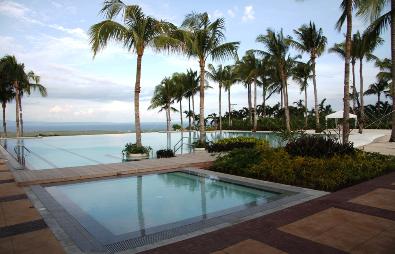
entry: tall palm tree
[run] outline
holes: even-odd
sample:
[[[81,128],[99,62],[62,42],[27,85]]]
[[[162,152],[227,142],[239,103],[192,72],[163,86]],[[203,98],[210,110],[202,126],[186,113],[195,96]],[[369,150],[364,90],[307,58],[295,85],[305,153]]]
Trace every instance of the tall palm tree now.
[[[2,107],[3,132],[3,137],[7,137],[6,118],[6,108],[7,104],[11,102],[15,97],[15,93],[9,76],[5,69],[6,59],[1,57],[0,62],[0,100]]]
[[[353,37],[353,47],[356,58],[359,60],[359,74],[360,86],[359,90],[360,98],[359,97],[360,103],[360,108],[358,122],[359,129],[359,133],[362,133],[364,125],[365,116],[364,111],[364,99],[363,95],[364,91],[363,74],[363,63],[364,59],[371,60],[372,58],[372,54],[376,47],[382,44],[383,40],[378,36],[370,37],[366,32],[361,35],[358,31]]]
[[[375,59],[375,67],[379,68],[380,70],[381,71],[377,74],[377,78],[379,79],[383,79],[388,81],[392,80],[392,72],[391,74],[392,63],[391,59],[386,58],[382,59],[380,59],[374,56],[373,57],[371,56],[374,61]]]
[[[141,146],[141,132],[139,106],[139,97],[141,89],[141,71],[142,59],[146,48],[152,48],[156,50],[165,49],[169,50],[173,45],[176,49],[177,41],[164,34],[164,33],[176,28],[171,24],[163,21],[159,21],[152,17],[144,14],[140,6],[136,5],[127,5],[119,0],[109,0],[104,2],[104,5],[100,12],[105,18],[105,20],[91,26],[89,32],[91,46],[94,56],[101,50],[104,49],[111,40],[122,43],[126,49],[137,54],[136,75],[134,93],[134,109],[135,119],[136,141],[137,146]],[[122,23],[116,21],[119,16]]]
[[[37,91],[39,92],[40,96],[45,97],[48,95],[46,87],[41,84],[40,83],[40,76],[37,75],[32,71],[28,72],[27,75],[28,80],[25,80],[27,81],[21,83],[21,88],[19,91],[19,101],[17,102],[19,105],[20,112],[19,113],[20,124],[21,136],[25,135],[24,134],[23,120],[22,99],[23,95],[26,94],[30,96],[32,92]]]
[[[367,90],[365,91],[364,95],[377,95],[377,103],[378,107],[379,107],[381,100],[381,94],[385,92],[389,87],[389,85],[388,81],[382,79],[380,80],[379,78],[378,82],[371,84]]]
[[[309,61],[308,63],[299,63],[293,68],[292,75],[292,79],[298,83],[300,87],[301,92],[304,92],[304,97],[305,97],[304,101],[305,119],[305,128],[307,128],[308,124],[307,119],[308,121],[308,113],[307,98],[307,94],[308,80],[312,78],[313,76],[312,74],[313,68]]]
[[[267,51],[261,51],[262,54],[271,58],[271,60],[276,66],[281,82],[281,87],[283,91],[284,101],[285,120],[286,128],[289,132],[291,130],[290,121],[290,117],[288,105],[288,87],[287,89],[288,70],[289,62],[292,62],[292,58],[288,54],[290,48],[291,42],[291,37],[284,37],[282,29],[279,33],[275,33],[272,29],[268,29],[266,35],[260,35],[257,37],[257,41],[263,43]]]
[[[355,7],[359,4],[359,0],[342,0],[340,7],[342,11],[342,13],[339,19],[336,24],[337,29],[340,31],[345,21],[346,23],[346,30],[345,53],[345,58],[344,81],[344,88],[343,95],[344,93],[343,104],[343,127],[342,140],[344,144],[348,143],[349,139],[350,126],[349,125],[349,115],[350,111],[349,98],[349,92],[350,86],[349,82],[350,76],[350,61],[351,57],[352,29],[352,12]]]
[[[372,22],[368,29],[369,36],[374,37],[378,37],[381,32],[390,27],[391,33],[391,54],[392,64],[391,66],[392,80],[395,80],[395,61],[392,60],[395,59],[395,0],[360,0],[358,7],[358,15],[362,15],[370,19]],[[390,142],[395,142],[395,102],[392,105],[392,130],[390,140]],[[392,81],[392,97],[395,98],[395,85]],[[387,11],[386,6],[388,6],[391,8]]]
[[[186,92],[186,84],[185,86],[186,74],[184,73],[175,73],[172,75],[172,79],[175,85],[175,98],[176,100],[179,104],[180,122],[181,124],[181,130],[182,132],[184,128],[183,119],[182,113],[183,113],[182,105],[182,101]]]
[[[235,70],[235,66],[234,66],[229,65],[224,67],[225,77],[224,88],[226,92],[227,90],[228,96],[228,127],[232,126],[231,125],[231,88],[237,81],[237,74]]]
[[[188,100],[188,112],[192,112],[193,113],[189,116],[189,130],[191,130],[192,118],[194,122],[194,118],[195,120],[194,96],[199,90],[200,79],[198,75],[197,71],[192,71],[194,70],[190,69],[185,73],[184,79],[185,85],[184,83],[185,89],[185,95],[184,95]],[[191,98],[192,100],[192,111],[191,110]]]
[[[310,54],[310,59],[312,71],[313,86],[314,92],[314,104],[316,124],[316,131],[320,130],[319,116],[318,103],[317,86],[316,79],[316,59],[321,56],[325,49],[327,42],[327,38],[323,34],[323,28],[317,29],[314,23],[312,21],[307,25],[303,25],[297,30],[293,30],[297,37],[297,41],[293,40],[292,43],[295,48],[302,52]]]
[[[219,91],[219,98],[218,102],[219,110],[219,128],[221,136],[222,134],[222,111],[221,113],[222,105],[222,87],[223,87],[225,83],[227,78],[226,74],[227,74],[225,69],[221,64],[216,67],[218,68],[216,68],[211,64],[208,65],[208,70],[206,73],[209,79],[213,81],[218,83]]]
[[[240,42],[233,42],[223,43],[225,40],[224,29],[225,31],[225,22],[223,18],[219,18],[211,22],[207,13],[191,13],[186,16],[181,26],[182,29],[176,32],[173,37],[179,39],[183,44],[182,49],[188,57],[195,57],[198,59],[200,68],[200,114],[199,128],[201,141],[205,140],[204,109],[205,71],[206,62],[209,57],[214,61],[227,59],[232,56],[236,56],[236,51]]]
[[[177,110],[171,106],[175,99],[176,99],[177,93],[177,87],[173,79],[167,77],[162,80],[160,84],[155,87],[154,94],[151,100],[151,101],[150,105],[148,109],[151,109],[160,108],[159,112],[165,110],[166,112],[167,132],[169,132],[171,128],[171,111],[172,111],[176,112]]]

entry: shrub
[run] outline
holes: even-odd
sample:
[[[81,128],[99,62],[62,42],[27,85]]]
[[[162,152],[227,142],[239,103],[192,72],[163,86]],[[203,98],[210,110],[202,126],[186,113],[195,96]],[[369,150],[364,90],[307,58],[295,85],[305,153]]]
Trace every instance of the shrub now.
[[[173,124],[172,127],[174,131],[181,130],[182,128],[182,126],[178,124]]]
[[[270,181],[286,184],[327,191],[334,191],[362,182],[395,170],[395,157],[382,155],[375,153],[369,153],[357,150],[350,154],[337,154],[330,157],[313,157],[291,156],[285,149],[281,148],[274,149],[263,147],[258,147],[253,149],[239,149],[231,151],[227,155],[219,157],[213,164],[210,170]]]
[[[127,154],[149,154],[150,150],[152,150],[151,147],[137,146],[137,144],[133,143],[127,143],[122,151],[122,153]]]
[[[162,149],[157,151],[156,152],[157,158],[166,158],[175,157],[173,150],[169,149]]]
[[[207,142],[199,140],[198,140],[194,142],[193,142],[192,146],[195,148],[206,148],[208,144]]]
[[[289,141],[286,146],[285,149],[290,155],[295,156],[308,156],[317,158],[321,158],[326,157],[326,158],[331,157],[335,155],[347,155],[354,154],[355,150],[352,143],[342,144],[332,138],[328,137],[321,136],[315,135],[303,135],[293,140]]]
[[[252,137],[233,137],[231,138],[220,139],[218,140],[210,143],[207,148],[209,153],[216,152],[225,152],[230,151],[234,149],[239,149],[244,148],[248,149],[256,147],[257,144],[264,144],[268,146],[268,144],[266,140],[259,139]]]

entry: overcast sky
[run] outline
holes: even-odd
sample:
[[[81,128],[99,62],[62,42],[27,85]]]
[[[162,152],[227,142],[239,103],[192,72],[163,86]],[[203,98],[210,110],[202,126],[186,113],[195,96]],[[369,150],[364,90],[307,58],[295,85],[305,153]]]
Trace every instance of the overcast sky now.
[[[87,33],[90,26],[102,20],[98,13],[102,5],[102,1],[56,0],[0,1],[0,56],[7,54],[15,55],[19,61],[25,63],[27,70],[32,70],[41,77],[41,82],[48,88],[48,98],[41,98],[36,95],[23,98],[24,117],[26,121],[109,122],[124,122],[133,121],[132,98],[135,79],[136,56],[116,44],[112,44],[93,58]],[[293,35],[293,29],[313,20],[318,27],[322,27],[330,45],[343,40],[343,33],[336,31],[335,24],[340,14],[339,5],[341,0],[272,0],[232,1],[220,0],[214,1],[156,0],[135,1],[125,0],[130,4],[139,4],[146,13],[160,19],[165,19],[179,25],[187,13],[207,11],[211,18],[225,17],[227,41],[240,41],[239,55],[242,56],[247,49],[263,49],[262,45],[255,42],[257,36],[266,32],[267,27],[277,30],[283,29],[285,34]],[[197,59],[188,59],[179,55],[160,54],[146,51],[143,59],[142,72],[141,113],[142,121],[163,121],[165,114],[152,110],[147,110],[154,87],[166,76],[170,76],[174,72],[181,72],[189,68],[198,69]],[[317,79],[319,100],[326,98],[336,111],[341,108],[344,63],[338,56],[326,53],[317,60]],[[210,83],[214,88],[207,91],[206,110],[207,114],[218,111],[218,90],[216,84]],[[241,108],[247,104],[247,93],[242,85],[236,85],[232,90],[232,103],[238,104],[234,108]],[[367,63],[364,70],[365,86],[375,81],[377,71],[371,63]],[[389,34],[387,31],[383,37],[386,42],[374,53],[380,57],[390,57]],[[297,86],[290,80],[289,92],[291,103],[303,98]],[[355,18],[353,30],[363,30],[366,25],[363,19]],[[15,119],[14,105],[8,105],[7,120]],[[279,102],[279,95],[275,95],[269,101],[269,105]],[[309,89],[309,109],[312,104],[312,85]],[[375,102],[375,97],[367,97],[367,103]],[[226,111],[226,96],[223,101],[223,111]],[[258,104],[262,101],[260,92],[258,96]],[[178,114],[174,114],[174,120],[178,120]],[[197,108],[199,103],[197,98],[195,102]],[[188,107],[185,100],[184,108]]]

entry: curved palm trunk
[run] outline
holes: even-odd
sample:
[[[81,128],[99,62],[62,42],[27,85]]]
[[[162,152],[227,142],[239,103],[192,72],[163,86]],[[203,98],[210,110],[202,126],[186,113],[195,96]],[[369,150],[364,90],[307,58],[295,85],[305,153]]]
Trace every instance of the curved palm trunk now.
[[[181,99],[179,103],[180,109],[180,116],[181,128],[182,133],[184,128],[183,122],[182,109],[182,101]]]
[[[20,134],[23,138],[24,134],[23,121],[23,117],[22,102],[22,95],[20,95],[19,98],[19,110],[20,118],[19,116],[20,122]]]
[[[349,103],[349,84],[350,68],[351,46],[352,23],[352,1],[348,0],[346,4],[347,20],[346,44],[345,60],[344,83],[344,95],[343,102],[344,106],[343,113],[343,134],[342,132],[343,144],[344,144],[348,143],[349,139],[349,112],[350,108]]]
[[[364,99],[363,94],[364,90],[363,77],[363,58],[361,58],[359,63],[359,69],[360,87],[360,110],[359,125],[358,123],[359,129],[359,133],[362,134],[363,132],[365,115],[364,114]]]
[[[14,81],[15,94],[16,108],[16,137],[20,137],[20,128],[19,109],[19,94],[20,96],[19,89],[19,85],[17,81]]]
[[[137,59],[137,67],[136,78],[134,96],[135,125],[136,137],[136,145],[138,146],[142,146],[141,139],[141,127],[140,123],[139,104],[139,96],[141,89],[140,83],[141,79],[141,68],[142,58],[143,54],[138,54]]]
[[[6,103],[4,102],[2,103],[3,123],[3,129],[4,137],[7,137],[6,119]]]
[[[221,106],[222,99],[221,97],[222,95],[222,87],[223,86],[219,85],[219,125],[220,135],[222,135],[222,111],[221,113],[222,106],[221,108],[222,104]]]
[[[305,129],[309,128],[308,127],[308,111],[307,106],[308,108],[307,103],[307,88],[306,84],[304,88],[305,100],[305,106],[304,104],[305,108]]]
[[[312,62],[313,81],[314,99],[315,118],[316,126],[315,125],[316,132],[319,132],[321,128],[320,126],[320,122],[318,102],[317,86],[316,79],[316,60],[315,56],[311,58]],[[306,127],[307,125],[307,113],[306,115]],[[306,101],[307,103],[307,100]]]
[[[202,58],[200,61],[200,118],[199,125],[200,137],[200,141],[204,142],[205,140],[205,131],[204,112],[204,98],[205,78],[205,62]]]
[[[257,130],[257,109],[256,111],[257,105],[257,88],[256,79],[254,79],[254,100],[253,117],[254,120],[253,125],[253,132],[256,132]]]
[[[391,0],[391,54],[392,64],[391,68],[392,76],[392,98],[393,98],[395,98],[395,81],[394,83],[395,77],[395,60],[394,62],[395,56],[395,0]],[[390,142],[395,142],[395,104],[394,99],[393,99],[392,110],[392,130],[390,140]]]
[[[228,113],[229,111],[228,118],[228,125],[230,128],[231,124],[231,101],[230,86],[228,89]]]

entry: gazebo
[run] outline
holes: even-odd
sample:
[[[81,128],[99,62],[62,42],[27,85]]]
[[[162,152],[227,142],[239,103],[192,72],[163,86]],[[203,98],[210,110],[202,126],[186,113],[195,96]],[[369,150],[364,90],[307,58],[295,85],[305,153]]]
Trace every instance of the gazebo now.
[[[337,119],[343,119],[343,110],[339,110],[341,111],[338,111],[334,113],[330,114],[325,117],[326,123],[326,127],[327,125],[327,120],[330,119],[335,119],[335,123],[337,127]],[[354,119],[355,120],[354,123],[354,127],[356,127],[357,120],[357,116],[354,114],[349,113],[349,117],[350,119]]]

